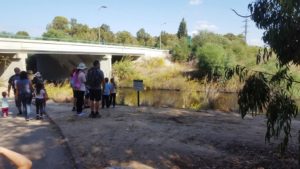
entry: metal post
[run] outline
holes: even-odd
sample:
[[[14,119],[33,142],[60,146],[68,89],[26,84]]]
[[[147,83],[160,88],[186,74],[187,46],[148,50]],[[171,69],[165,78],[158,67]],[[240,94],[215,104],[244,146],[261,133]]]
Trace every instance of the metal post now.
[[[162,32],[160,32],[160,50],[161,48],[161,36]]]
[[[160,33],[160,50],[161,48],[161,38],[162,30]],[[167,23],[165,22],[160,25],[162,26],[166,24]]]
[[[101,44],[101,26],[100,24],[98,32],[99,31],[98,33],[99,37],[99,44]],[[105,5],[101,6],[98,8],[99,12],[102,8],[103,9],[107,8],[107,6],[103,6]]]
[[[99,33],[98,31],[99,39],[99,44],[101,44],[101,26],[99,26]]]
[[[141,92],[137,91],[137,95],[138,107],[140,106],[140,97],[139,93]]]

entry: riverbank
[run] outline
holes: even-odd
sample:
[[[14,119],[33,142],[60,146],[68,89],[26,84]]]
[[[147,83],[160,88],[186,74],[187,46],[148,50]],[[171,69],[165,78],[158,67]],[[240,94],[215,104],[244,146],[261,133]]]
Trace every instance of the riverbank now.
[[[47,108],[49,117],[59,126],[67,141],[75,158],[77,163],[80,168],[99,169],[112,166],[118,166],[127,167],[135,169],[149,169],[153,168],[166,169],[172,168],[177,169],[212,168],[232,168],[236,169],[243,168],[297,168],[296,152],[297,148],[297,133],[296,128],[300,128],[300,122],[296,120],[293,124],[292,136],[287,155],[281,160],[275,151],[276,143],[265,144],[264,138],[266,129],[264,116],[253,117],[246,117],[243,121],[239,114],[214,111],[204,111],[198,112],[181,109],[165,108],[118,106],[115,108],[105,109],[101,109],[102,118],[94,119],[88,118],[88,110],[86,115],[82,117],[75,116],[71,109],[71,105],[67,104],[50,103]]]

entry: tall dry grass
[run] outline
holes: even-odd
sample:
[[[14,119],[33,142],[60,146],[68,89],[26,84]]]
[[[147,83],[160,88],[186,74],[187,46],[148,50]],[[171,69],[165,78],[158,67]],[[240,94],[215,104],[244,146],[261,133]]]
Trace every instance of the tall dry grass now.
[[[49,98],[56,102],[71,102],[73,97],[73,93],[68,81],[65,81],[65,82],[61,84],[47,83],[46,83],[45,87],[47,91],[48,95]]]

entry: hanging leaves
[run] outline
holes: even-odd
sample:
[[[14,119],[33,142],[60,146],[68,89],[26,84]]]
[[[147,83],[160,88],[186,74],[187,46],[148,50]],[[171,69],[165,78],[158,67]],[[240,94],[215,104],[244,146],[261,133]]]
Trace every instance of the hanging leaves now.
[[[282,155],[285,151],[287,147],[290,135],[291,127],[291,121],[298,113],[298,108],[294,100],[284,92],[279,92],[275,94],[274,95],[268,105],[266,113],[267,119],[267,130],[265,138],[269,143],[272,137],[279,138],[282,131],[283,131],[284,137],[283,135],[283,140],[279,145],[279,150]]]
[[[257,115],[258,112],[263,112],[270,98],[270,89],[268,85],[268,81],[262,73],[258,73],[249,77],[245,82],[245,84],[243,88],[239,91],[238,96],[238,103],[240,107],[240,112],[243,119],[247,113],[248,112],[252,112],[252,115]]]

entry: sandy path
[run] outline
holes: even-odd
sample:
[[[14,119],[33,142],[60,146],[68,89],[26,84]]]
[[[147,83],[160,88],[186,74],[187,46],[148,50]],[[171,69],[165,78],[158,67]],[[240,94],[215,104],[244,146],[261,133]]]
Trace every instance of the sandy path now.
[[[87,117],[77,117],[70,110],[72,106],[65,104],[52,104],[48,106],[50,111],[49,115],[60,127],[72,148],[72,152],[81,168],[92,169],[98,169],[110,166],[120,166],[141,169],[155,168],[164,169],[225,168],[289,168],[297,168],[296,153],[297,139],[296,130],[293,130],[291,142],[287,155],[284,159],[279,160],[278,155],[274,151],[276,144],[265,144],[264,138],[266,129],[264,116],[253,117],[247,117],[243,121],[238,114],[232,113],[225,113],[214,111],[198,112],[179,109],[142,107],[138,108],[134,107],[120,106],[113,109],[101,109],[102,118],[96,119],[91,119]],[[300,121],[294,121],[293,125],[294,129],[300,129]]]

